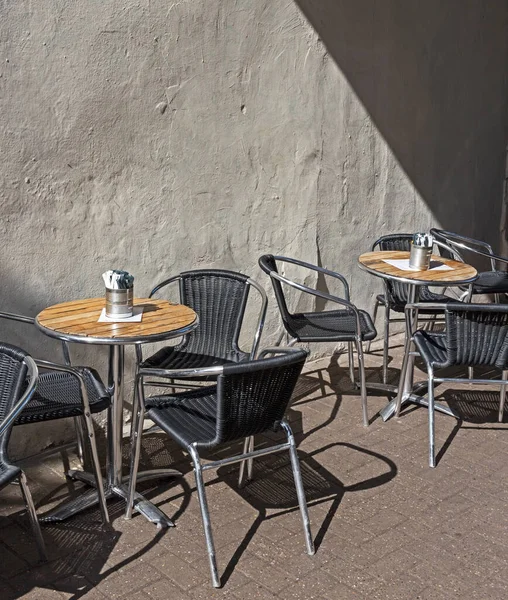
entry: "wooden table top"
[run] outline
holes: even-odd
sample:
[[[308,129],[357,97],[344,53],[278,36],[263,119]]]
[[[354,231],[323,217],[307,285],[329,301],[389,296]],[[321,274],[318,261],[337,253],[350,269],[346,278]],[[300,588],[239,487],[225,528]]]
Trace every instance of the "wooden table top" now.
[[[411,271],[407,270],[402,270],[383,261],[387,259],[397,260],[409,258],[410,253],[406,251],[376,251],[362,254],[359,258],[360,267],[375,275],[385,278],[416,284],[434,284],[438,285],[451,284],[463,284],[472,282],[477,278],[478,274],[475,268],[467,264],[435,255],[431,255],[431,261],[436,261],[452,268],[452,270],[435,270],[437,269]]]
[[[36,325],[47,335],[64,340],[98,344],[123,344],[149,342],[178,337],[187,333],[196,327],[198,323],[198,317],[192,309],[184,305],[172,304],[165,300],[134,298],[134,306],[143,307],[143,314],[141,322],[97,322],[102,310],[105,306],[105,297],[66,302],[48,307],[39,313],[36,318]]]

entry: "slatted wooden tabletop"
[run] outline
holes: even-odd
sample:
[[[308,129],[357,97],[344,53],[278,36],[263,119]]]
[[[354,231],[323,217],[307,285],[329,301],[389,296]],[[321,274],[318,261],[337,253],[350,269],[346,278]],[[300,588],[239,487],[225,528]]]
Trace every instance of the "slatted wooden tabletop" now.
[[[105,298],[93,298],[62,303],[46,308],[37,315],[36,320],[38,327],[48,335],[62,339],[72,339],[76,341],[85,341],[103,343],[133,343],[137,341],[146,341],[176,337],[192,329],[192,325],[197,323],[197,315],[192,309],[184,305],[172,304],[165,300],[136,298],[133,306],[143,307],[143,314],[141,322],[97,322],[102,310],[105,306]]]
[[[431,261],[437,263],[445,264],[451,268],[451,270],[441,270],[433,269],[418,271],[403,270],[384,262],[385,259],[398,260],[409,258],[410,253],[406,251],[376,251],[362,254],[359,258],[360,266],[366,270],[376,275],[389,278],[410,280],[416,283],[435,283],[438,285],[447,284],[468,283],[474,280],[478,275],[476,269],[468,264],[435,255],[432,255]]]

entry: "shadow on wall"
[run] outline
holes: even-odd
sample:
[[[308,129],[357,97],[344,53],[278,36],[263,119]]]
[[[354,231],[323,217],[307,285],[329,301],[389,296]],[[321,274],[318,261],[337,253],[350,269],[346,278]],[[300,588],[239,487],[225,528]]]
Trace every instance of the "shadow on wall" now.
[[[414,0],[295,0],[321,39],[330,55],[349,82],[415,187],[443,227],[489,241],[498,247],[508,126],[508,2],[483,2],[476,0],[428,1]]]

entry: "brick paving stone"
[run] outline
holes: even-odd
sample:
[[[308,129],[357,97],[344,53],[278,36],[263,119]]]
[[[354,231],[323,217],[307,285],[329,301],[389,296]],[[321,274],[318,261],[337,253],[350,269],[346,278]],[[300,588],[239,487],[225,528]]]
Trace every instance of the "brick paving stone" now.
[[[114,532],[103,531],[96,508],[61,524],[42,526],[51,558],[47,564],[41,565],[17,486],[4,488],[0,501],[0,599],[18,598],[39,600],[82,597],[89,600],[170,598],[174,600],[256,599],[411,600],[499,600],[508,598],[505,574],[508,567],[508,515],[506,511],[508,443],[508,422],[497,425],[495,396],[491,394],[482,406],[492,406],[492,415],[483,423],[461,422],[442,415],[435,417],[439,450],[448,443],[435,470],[427,467],[427,411],[408,406],[398,418],[384,423],[375,414],[388,400],[380,395],[369,397],[370,428],[362,427],[360,400],[335,356],[308,366],[313,373],[303,376],[296,400],[288,414],[299,444],[304,479],[309,497],[309,514],[318,552],[312,557],[307,555],[287,457],[281,454],[256,460],[253,482],[240,491],[237,487],[237,465],[206,474],[207,491],[224,589],[211,588],[209,567],[194,479],[183,453],[161,433],[144,436],[146,466],[165,467],[175,460],[185,476],[169,482],[157,482],[146,492],[178,525],[162,533],[140,516],[124,521],[122,500],[109,502]],[[65,481],[59,455],[26,466],[38,510],[42,512],[80,486]],[[380,354],[367,356],[368,376],[379,380]],[[256,440],[257,448],[274,442],[281,435],[267,435]],[[395,367],[400,364],[400,348],[389,371],[396,381]],[[443,388],[438,391],[443,398],[459,397]],[[71,452],[69,461],[77,463]]]

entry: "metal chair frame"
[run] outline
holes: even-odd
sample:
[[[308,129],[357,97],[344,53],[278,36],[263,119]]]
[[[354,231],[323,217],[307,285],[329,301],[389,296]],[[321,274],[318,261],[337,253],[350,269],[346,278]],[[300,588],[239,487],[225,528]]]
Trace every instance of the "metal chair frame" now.
[[[489,259],[491,266],[491,271],[495,272],[497,262],[508,266],[508,258],[495,254],[491,245],[487,242],[444,230],[434,228],[429,231],[436,238],[442,241],[453,248],[454,252],[460,256],[460,251],[470,252]],[[496,303],[500,303],[500,293],[494,293]],[[468,298],[468,291],[464,291],[460,299]],[[472,294],[485,293],[487,292],[474,292],[474,282]]]
[[[83,415],[82,420],[76,416],[74,420],[76,428],[78,443],[78,455],[83,463],[84,450],[85,446],[84,441],[85,437],[88,439],[89,447],[91,454],[94,476],[99,499],[99,503],[102,519],[104,524],[109,524],[110,520],[107,508],[100,463],[95,438],[95,432],[88,394],[83,376],[78,370],[70,366],[70,356],[67,344],[62,342],[64,355],[65,359],[68,364],[64,365],[57,363],[39,359],[34,359],[36,365],[42,369],[53,371],[68,373],[77,379],[79,383],[83,407]],[[0,312],[0,318],[21,322],[34,325],[36,319],[26,316],[4,312]]]
[[[246,277],[245,284],[249,288],[254,288],[260,296],[261,301],[261,305],[257,321],[256,329],[251,347],[248,354],[248,359],[253,360],[256,356],[265,322],[268,301],[264,288],[253,279]],[[148,297],[151,298],[159,291],[167,286],[178,282],[180,285],[184,275],[193,271],[178,274],[163,281],[153,288]],[[198,387],[199,385],[179,382],[169,383],[161,383],[160,387],[191,389]],[[138,352],[138,361],[139,365],[143,361],[142,354]],[[241,327],[240,327],[235,343],[238,344]],[[205,270],[213,274],[215,270],[211,269]],[[216,270],[218,274],[226,272],[223,270]],[[236,276],[240,273],[230,272]],[[191,331],[188,336],[194,335]],[[180,294],[183,292],[180,286]]]
[[[500,402],[497,421],[502,422],[506,395],[506,387],[508,383],[508,369],[502,369],[500,380],[451,377],[436,377],[434,367],[426,362],[428,383],[428,414],[429,436],[429,465],[432,469],[436,466],[435,457],[435,424],[434,413],[436,408],[435,399],[435,384],[448,383],[461,383],[489,385],[500,384]],[[421,356],[417,350],[411,350],[411,346],[414,346],[414,331],[412,331],[412,324],[417,323],[418,311],[429,307],[429,303],[414,303],[406,305],[405,312],[407,330],[412,335],[407,335],[404,359],[401,371],[401,383],[408,377],[412,378],[415,357]],[[470,312],[487,307],[491,310],[493,305],[482,305],[466,304],[462,309]],[[431,307],[445,312],[450,308],[447,304],[435,303]],[[397,399],[396,416],[400,415],[402,396],[399,392]],[[508,314],[508,305],[500,305],[495,308],[500,312]]]
[[[405,323],[405,317],[390,317],[392,310],[389,300],[390,295],[390,285],[393,283],[383,278],[384,296],[385,300],[384,304],[377,295],[373,311],[373,322],[376,323],[377,316],[379,307],[384,305],[383,348],[383,354],[382,377],[383,384],[387,384],[388,374],[388,362],[390,323]],[[440,241],[435,240],[434,245],[451,253],[455,259],[464,262],[460,254],[451,247]],[[405,233],[385,235],[374,242],[371,251],[375,251],[378,246],[387,238],[391,237],[391,235],[396,235],[401,238],[407,237],[408,241],[414,235]],[[419,322],[426,322],[434,324],[438,321],[436,315],[419,317]],[[371,347],[371,342],[367,343],[366,351],[369,352]],[[424,304],[428,308],[429,302]],[[446,291],[445,287],[442,292]]]
[[[292,469],[304,531],[307,553],[312,556],[315,551],[310,528],[310,524],[295,440],[289,423],[283,418],[281,425],[286,435],[287,442],[254,451],[253,437],[245,438],[243,452],[235,456],[208,462],[203,464],[195,443],[185,448],[190,456],[193,465],[208,555],[213,587],[221,587],[217,564],[215,548],[203,476],[204,471],[240,462],[242,466],[247,462],[249,466],[248,479],[252,477],[252,463],[254,459],[285,450],[289,451]],[[149,368],[140,368],[136,376],[134,415],[132,425],[130,481],[125,518],[130,519],[135,505],[135,492],[139,463],[145,405],[144,386],[158,386],[157,382],[143,380],[147,377],[169,378],[218,377],[224,373],[223,365],[199,369],[170,370]],[[302,350],[287,348],[267,348],[258,357],[263,358],[270,354],[287,354],[296,353],[300,354]],[[243,479],[240,474],[240,484]]]
[[[358,365],[360,384],[363,423],[366,428],[369,424],[367,405],[367,399],[366,382],[363,347],[362,348],[363,336],[361,331],[360,310],[350,302],[350,292],[348,283],[344,276],[331,270],[295,259],[277,255],[272,256],[275,261],[293,264],[331,277],[340,281],[343,285],[345,298],[341,298],[309,287],[291,280],[271,270],[268,274],[273,279],[294,289],[337,304],[353,312],[356,322],[356,332],[352,341],[348,343],[348,363],[350,380],[355,386],[353,344],[356,348],[358,357]],[[302,340],[291,336],[285,327],[284,319],[282,319],[284,328],[276,342],[277,347],[281,342],[285,334],[287,338],[287,345],[290,346]]]
[[[38,369],[36,363],[29,355],[25,355],[23,362],[26,369],[28,384],[23,394],[0,423],[0,438],[12,428],[16,419],[30,400],[35,392],[38,380]],[[27,481],[25,473],[21,470],[17,478],[19,482],[33,532],[41,560],[47,561],[47,555],[46,548],[34,503]]]

